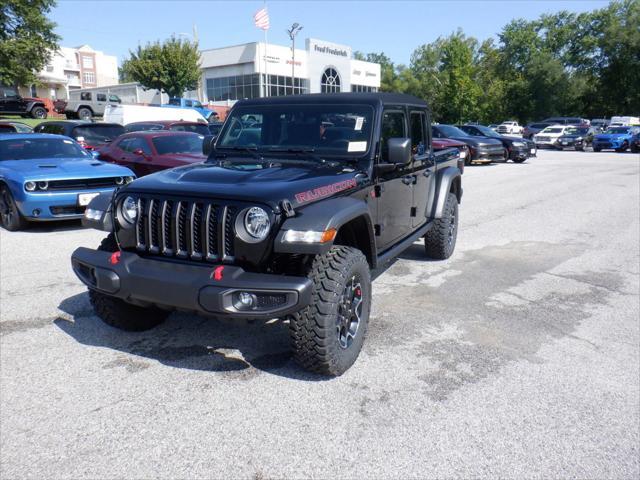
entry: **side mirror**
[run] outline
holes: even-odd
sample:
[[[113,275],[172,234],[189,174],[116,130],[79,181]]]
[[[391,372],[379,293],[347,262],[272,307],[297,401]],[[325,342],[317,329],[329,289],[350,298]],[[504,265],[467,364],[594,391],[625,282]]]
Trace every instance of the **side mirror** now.
[[[390,138],[387,143],[388,151],[388,159],[389,163],[397,165],[404,165],[410,163],[411,159],[411,142],[410,138]]]
[[[203,142],[202,149],[203,154],[208,157],[210,154],[213,148],[213,146],[217,137],[216,135],[206,135],[208,136],[204,136]]]

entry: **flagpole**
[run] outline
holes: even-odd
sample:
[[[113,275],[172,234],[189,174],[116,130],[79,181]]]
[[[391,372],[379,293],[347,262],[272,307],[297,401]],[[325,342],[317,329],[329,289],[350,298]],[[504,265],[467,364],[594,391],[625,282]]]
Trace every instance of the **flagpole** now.
[[[267,29],[263,29],[264,35],[265,48],[264,49],[264,67],[265,72],[264,81],[264,96],[267,97],[269,96],[268,91],[268,84],[267,63],[267,46],[268,42],[267,37]],[[266,6],[266,1],[265,4]]]

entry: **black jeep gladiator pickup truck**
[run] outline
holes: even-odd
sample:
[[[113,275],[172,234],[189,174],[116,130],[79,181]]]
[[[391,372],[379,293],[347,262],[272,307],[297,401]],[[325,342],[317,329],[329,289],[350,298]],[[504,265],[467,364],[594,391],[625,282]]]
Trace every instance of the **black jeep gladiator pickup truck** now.
[[[398,94],[368,93],[341,93],[277,97],[237,101],[216,138],[207,137],[203,147],[209,158],[204,163],[175,168],[138,179],[109,196],[98,196],[86,208],[84,225],[110,232],[97,250],[78,248],[71,257],[75,274],[89,287],[90,300],[98,316],[110,326],[126,330],[145,330],[160,324],[172,310],[185,310],[213,316],[258,319],[288,318],[294,359],[306,369],[323,374],[341,375],[354,363],[362,347],[371,308],[371,270],[378,268],[423,237],[426,257],[446,260],[452,253],[456,243],[463,162],[457,149],[432,152],[430,114],[427,104],[416,97]]]

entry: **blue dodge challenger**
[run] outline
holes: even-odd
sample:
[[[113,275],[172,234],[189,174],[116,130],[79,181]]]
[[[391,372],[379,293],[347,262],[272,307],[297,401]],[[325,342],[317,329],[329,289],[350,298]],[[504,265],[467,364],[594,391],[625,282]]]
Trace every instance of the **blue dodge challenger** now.
[[[91,154],[70,138],[59,135],[37,134],[9,134],[0,136],[0,223],[6,230],[15,231],[26,227],[28,221],[42,221],[81,218],[90,200],[100,193],[110,191],[133,180],[135,175],[125,167],[96,160]]]

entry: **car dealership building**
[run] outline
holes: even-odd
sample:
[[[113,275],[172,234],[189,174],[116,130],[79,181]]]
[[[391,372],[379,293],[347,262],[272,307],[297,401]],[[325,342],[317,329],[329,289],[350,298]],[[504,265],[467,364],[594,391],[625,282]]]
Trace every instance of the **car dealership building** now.
[[[379,64],[352,59],[352,47],[310,38],[306,40],[304,49],[295,49],[295,56],[290,47],[256,42],[201,51],[201,67],[202,71],[201,90],[204,102],[211,102],[215,104],[229,104],[238,99],[306,93],[337,92],[375,92],[380,88],[381,70]]]

